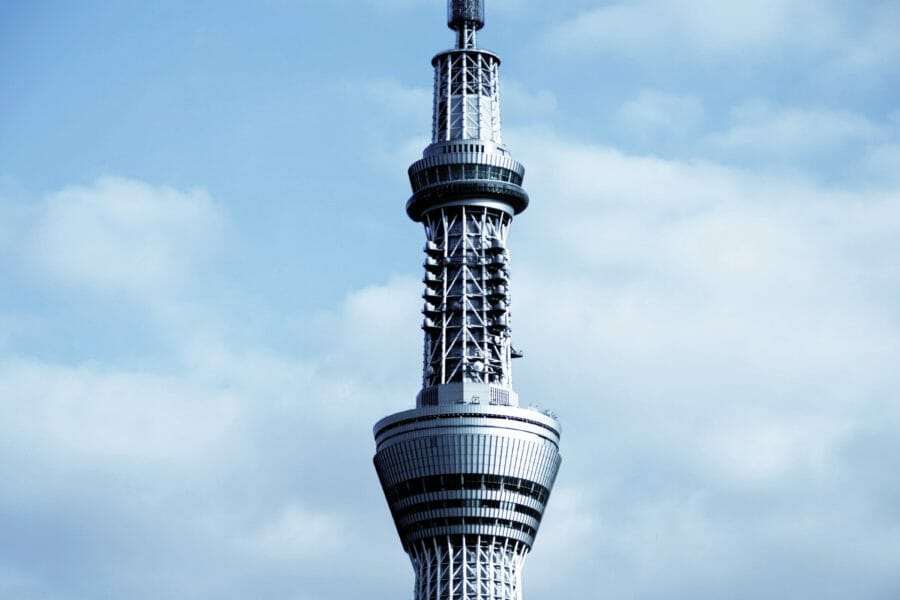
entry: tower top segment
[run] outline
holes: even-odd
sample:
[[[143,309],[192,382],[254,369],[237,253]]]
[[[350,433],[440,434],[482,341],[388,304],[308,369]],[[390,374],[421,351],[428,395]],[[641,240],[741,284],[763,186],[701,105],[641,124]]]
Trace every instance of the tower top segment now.
[[[479,30],[483,28],[484,24],[484,0],[448,0],[448,26],[452,29],[458,32],[468,28]]]
[[[413,193],[407,204],[407,213],[413,220],[424,223],[426,213],[449,206],[490,206],[507,212],[510,217],[523,211],[528,205],[528,195],[522,187],[524,167],[512,158],[503,143],[500,122],[499,70],[500,60],[497,55],[479,48],[476,42],[476,31],[484,26],[484,0],[448,0],[448,24],[456,33],[457,43],[455,48],[438,53],[432,60],[435,76],[432,142],[424,151],[423,158],[410,166],[409,172]]]

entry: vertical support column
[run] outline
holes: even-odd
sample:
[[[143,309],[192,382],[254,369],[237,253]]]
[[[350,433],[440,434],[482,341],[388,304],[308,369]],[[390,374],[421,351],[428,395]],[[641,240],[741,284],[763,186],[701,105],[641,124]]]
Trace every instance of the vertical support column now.
[[[476,556],[476,583],[475,581],[476,589],[476,598],[480,598],[483,597],[482,580],[482,557],[483,553],[482,548],[482,541],[481,535],[478,534],[475,548]]]
[[[432,132],[432,143],[436,143],[439,141],[440,121],[440,107],[442,95],[441,93],[442,81],[440,67],[434,68],[433,97]]]
[[[444,264],[442,288],[442,305],[441,354],[440,376],[439,383],[447,383],[447,371],[448,367],[447,360],[448,347],[447,347],[449,332],[448,333],[449,316],[447,311],[449,299],[449,282],[450,272],[449,268],[450,252],[450,224],[448,220],[447,212],[441,211],[440,218],[443,239],[444,251],[443,255],[444,259]]]
[[[449,594],[446,600],[454,600],[454,583],[455,585],[454,576],[454,552],[451,538],[448,535],[447,542],[448,546],[447,550],[447,554],[449,562],[447,571],[449,578],[448,584]]]
[[[435,555],[435,562],[437,574],[436,580],[437,586],[437,598],[442,598],[443,596],[442,592],[443,588],[443,579],[442,568],[443,562],[440,555],[440,550],[437,539],[434,539]]]
[[[521,571],[528,550],[523,544],[496,537],[478,535],[474,537],[463,537],[457,545],[451,536],[436,538],[415,547],[411,552],[412,564],[416,570],[416,600],[522,600]]]
[[[473,137],[469,131],[469,124],[468,117],[469,113],[468,88],[468,81],[470,73],[469,66],[469,59],[467,54],[464,53],[459,55],[461,74],[460,102],[461,106],[461,139],[469,139]]]
[[[462,380],[466,381],[469,375],[467,372],[468,368],[468,315],[469,311],[467,287],[468,277],[466,261],[466,255],[468,251],[468,214],[464,205],[461,209],[461,232],[462,236],[461,241],[461,254],[460,258],[461,262],[460,270],[461,284],[461,326],[460,333],[462,337],[462,344],[460,362]]]
[[[453,71],[453,61],[452,56],[448,56],[446,63],[447,67],[446,82],[446,95],[445,122],[446,128],[443,140],[448,140],[452,139],[453,101],[453,87],[452,83]]]
[[[476,29],[472,23],[466,21],[457,31],[457,48],[464,49],[472,49],[477,46]]]

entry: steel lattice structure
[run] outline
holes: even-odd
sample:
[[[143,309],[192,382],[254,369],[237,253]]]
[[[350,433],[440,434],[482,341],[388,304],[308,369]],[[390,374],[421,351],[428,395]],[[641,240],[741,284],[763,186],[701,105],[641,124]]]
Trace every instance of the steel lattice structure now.
[[[407,204],[407,214],[425,227],[423,388],[417,396],[416,408],[386,417],[375,425],[376,451],[374,462],[404,548],[409,555],[416,573],[415,600],[521,600],[521,566],[535,539],[561,461],[559,450],[560,426],[552,412],[521,408],[512,385],[511,360],[522,355],[511,345],[508,236],[513,217],[527,208],[529,199],[522,186],[524,170],[501,142],[498,57],[477,47],[476,32],[483,27],[483,0],[448,0],[448,24],[457,34],[456,47],[433,57],[435,74],[432,142],[408,171],[413,193]]]

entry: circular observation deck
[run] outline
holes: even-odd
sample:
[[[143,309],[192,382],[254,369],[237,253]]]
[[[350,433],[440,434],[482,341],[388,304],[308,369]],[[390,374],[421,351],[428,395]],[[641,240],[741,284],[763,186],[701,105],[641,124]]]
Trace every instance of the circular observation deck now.
[[[407,214],[414,221],[420,221],[426,212],[443,207],[474,204],[494,206],[512,215],[519,214],[529,206],[529,196],[522,186],[525,171],[523,166],[504,152],[494,151],[494,145],[477,140],[432,144],[425,157],[412,164],[409,168],[408,173],[413,193],[406,205]]]
[[[390,416],[375,425],[377,449],[374,462],[404,547],[408,551],[419,543],[429,540],[477,538],[505,539],[532,547],[561,461],[558,449],[560,426],[556,419],[544,413],[522,408],[471,405],[458,405],[410,410]]]

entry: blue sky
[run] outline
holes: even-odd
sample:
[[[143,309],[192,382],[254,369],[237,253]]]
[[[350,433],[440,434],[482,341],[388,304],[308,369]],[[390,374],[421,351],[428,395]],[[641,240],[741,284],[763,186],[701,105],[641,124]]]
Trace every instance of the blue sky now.
[[[412,406],[419,385],[421,229],[405,217],[406,170],[430,136],[430,56],[452,44],[442,0],[203,2],[10,2],[0,5],[0,409],[0,596],[17,600],[134,598],[396,598],[411,593],[412,579],[371,466],[371,425],[382,415]],[[900,596],[900,404],[900,36],[900,2],[819,0],[639,0],[628,2],[489,0],[481,44],[502,55],[504,130],[511,152],[525,164],[532,205],[512,228],[514,338],[528,352],[514,373],[521,398],[556,410],[564,423],[563,468],[524,580],[527,598],[893,598]]]

